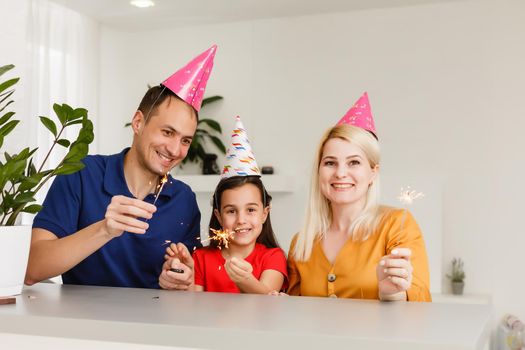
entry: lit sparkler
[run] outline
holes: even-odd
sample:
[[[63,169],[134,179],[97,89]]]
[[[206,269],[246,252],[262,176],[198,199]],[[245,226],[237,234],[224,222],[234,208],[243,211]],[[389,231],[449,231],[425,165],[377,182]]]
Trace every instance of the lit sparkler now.
[[[424,194],[420,192],[416,192],[416,191],[411,189],[409,185],[406,189],[402,188],[401,187],[401,192],[399,196],[398,197],[399,201],[406,206],[410,205],[412,204],[414,200],[424,197]]]
[[[401,192],[399,196],[397,197],[399,201],[403,204],[404,210],[400,228],[400,230],[402,230],[406,216],[407,208],[410,205],[414,202],[414,200],[424,197],[424,194],[411,189],[408,185],[406,189],[402,188],[401,187]]]
[[[202,242],[211,241],[217,241],[218,243],[218,248],[221,249],[223,245],[227,249],[229,245],[229,241],[234,239],[234,237],[233,232],[229,232],[228,230],[217,230],[210,228],[210,231],[212,231],[213,235],[211,235],[206,239],[202,240]]]
[[[155,194],[155,198],[153,204],[154,206],[165,184],[168,180],[168,175],[167,173],[160,179],[160,183],[157,185]]]

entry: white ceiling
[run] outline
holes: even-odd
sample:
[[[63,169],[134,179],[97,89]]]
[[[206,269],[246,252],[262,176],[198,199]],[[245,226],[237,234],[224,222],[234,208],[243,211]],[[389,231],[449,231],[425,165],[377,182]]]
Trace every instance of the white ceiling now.
[[[140,9],[129,5],[129,0],[53,0],[89,16],[106,25],[127,30],[135,30],[173,28],[208,24],[252,20],[268,18],[288,17],[326,13],[351,11],[367,9],[418,5],[459,0],[184,0],[155,0],[155,7]]]

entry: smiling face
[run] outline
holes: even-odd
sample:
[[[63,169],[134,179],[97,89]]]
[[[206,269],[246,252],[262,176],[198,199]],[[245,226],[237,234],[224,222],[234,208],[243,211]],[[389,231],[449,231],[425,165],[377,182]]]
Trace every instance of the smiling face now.
[[[331,205],[343,205],[350,204],[362,207],[365,205],[368,190],[376,175],[378,167],[372,168],[369,161],[362,149],[348,141],[340,138],[332,138],[327,141],[324,146],[319,166],[319,186],[322,194],[330,201]]]
[[[234,233],[234,239],[230,241],[230,245],[245,246],[254,246],[256,241],[262,230],[263,224],[268,217],[269,207],[264,208],[261,198],[261,193],[258,187],[251,183],[247,183],[241,186],[225,190],[221,196],[221,205],[220,212],[215,208],[214,213],[223,229]]]
[[[132,125],[134,132],[134,138],[133,145],[136,149],[138,163],[149,172],[158,175],[164,175],[183,160],[187,154],[194,134],[197,126],[197,119],[194,112],[190,106],[180,99],[169,97],[162,102],[155,110],[146,122],[144,114],[140,111],[136,111],[132,121]]]

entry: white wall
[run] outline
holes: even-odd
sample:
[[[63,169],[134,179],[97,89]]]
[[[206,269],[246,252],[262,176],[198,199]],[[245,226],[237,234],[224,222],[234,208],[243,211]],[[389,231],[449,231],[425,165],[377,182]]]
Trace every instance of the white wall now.
[[[524,287],[521,254],[525,246],[525,233],[519,218],[525,193],[523,184],[524,170],[522,153],[525,143],[521,135],[525,122],[523,94],[525,47],[525,2],[518,0],[492,1],[472,1],[361,11],[340,14],[266,20],[151,32],[124,32],[105,27],[101,33],[101,65],[100,114],[106,118],[98,131],[102,153],[115,153],[130,142],[130,131],[121,127],[131,117],[148,83],[157,84],[196,54],[214,43],[219,45],[214,71],[208,86],[208,94],[222,94],[226,100],[207,111],[229,131],[235,115],[241,115],[248,130],[259,165],[272,164],[278,172],[296,178],[297,192],[278,196],[272,215],[282,245],[287,247],[291,236],[300,226],[313,151],[322,131],[337,121],[364,90],[369,92],[383,151],[383,179],[418,177],[435,186],[424,200],[442,204],[442,268],[448,270],[451,257],[460,256],[466,261],[466,293],[492,293],[498,318],[503,312],[513,312],[525,319]]]
[[[0,22],[2,25],[2,30],[0,30],[0,66],[10,64],[14,64],[15,68],[3,76],[3,81],[16,77],[21,78],[15,87],[17,91],[10,97],[16,102],[10,106],[17,113],[12,119],[23,119],[29,109],[28,104],[29,100],[27,96],[28,82],[29,57],[27,50],[27,31],[28,1],[24,0],[16,1],[0,0]],[[20,124],[12,133],[8,135],[2,148],[2,155],[4,151],[13,152],[18,151],[23,145],[27,145],[29,138],[22,130],[22,124]]]

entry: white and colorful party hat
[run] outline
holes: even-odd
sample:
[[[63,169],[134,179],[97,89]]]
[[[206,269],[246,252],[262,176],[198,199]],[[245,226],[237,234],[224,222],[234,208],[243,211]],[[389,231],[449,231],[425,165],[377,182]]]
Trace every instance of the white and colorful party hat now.
[[[231,138],[231,142],[226,155],[226,161],[220,178],[227,178],[235,176],[261,176],[260,170],[257,164],[245,129],[238,115],[236,119],[235,127],[232,132]]]

